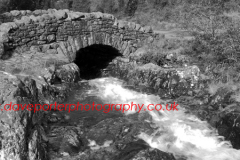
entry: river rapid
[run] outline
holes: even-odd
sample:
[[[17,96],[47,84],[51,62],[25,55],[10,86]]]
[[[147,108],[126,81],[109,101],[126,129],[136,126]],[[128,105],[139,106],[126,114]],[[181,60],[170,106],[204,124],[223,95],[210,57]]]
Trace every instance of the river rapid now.
[[[151,115],[151,119],[148,123],[153,123],[155,126],[155,131],[151,134],[147,134],[142,132],[137,136],[146,142],[153,148],[155,148],[165,152],[172,153],[177,160],[183,160],[181,159],[192,160],[240,160],[240,151],[235,149],[231,146],[230,142],[224,140],[224,138],[218,135],[217,131],[213,128],[206,122],[199,119],[195,116],[187,113],[185,109],[179,105],[177,107],[178,110],[174,110],[169,111],[165,110],[157,111],[156,110],[150,111],[146,108],[150,104],[155,104],[149,107],[153,109],[156,104],[161,104],[166,105],[168,101],[163,100],[159,97],[154,95],[141,93],[133,90],[129,89],[125,85],[124,81],[118,79],[110,77],[104,78],[99,78],[87,81],[91,87],[88,90],[86,95],[96,97],[99,99],[105,104],[129,104],[133,103],[138,104],[144,104],[142,111],[138,113],[138,110],[130,110],[123,113],[126,116],[130,114],[138,114],[143,114],[141,112],[146,112]]]

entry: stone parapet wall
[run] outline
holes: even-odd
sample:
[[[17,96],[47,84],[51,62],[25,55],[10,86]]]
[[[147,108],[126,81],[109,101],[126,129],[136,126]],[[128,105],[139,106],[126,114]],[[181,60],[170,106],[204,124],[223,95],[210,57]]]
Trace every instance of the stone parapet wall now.
[[[159,36],[153,33],[151,27],[142,27],[138,24],[124,21],[118,21],[112,14],[104,14],[99,12],[89,13],[74,12],[67,10],[55,10],[41,11],[41,9],[36,17],[36,11],[27,14],[30,16],[22,16],[20,20],[16,18],[13,22],[4,23],[0,25],[0,47],[4,48],[3,51],[11,50],[23,46],[28,48],[40,50],[44,52],[64,54],[71,61],[73,61],[77,50],[92,44],[101,44],[110,45],[118,49],[123,55],[127,56],[134,51],[145,42],[151,42]],[[1,52],[0,57],[5,53]]]

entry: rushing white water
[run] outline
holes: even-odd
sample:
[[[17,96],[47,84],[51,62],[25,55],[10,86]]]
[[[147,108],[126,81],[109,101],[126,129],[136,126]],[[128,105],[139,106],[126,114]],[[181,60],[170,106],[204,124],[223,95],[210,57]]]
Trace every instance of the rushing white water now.
[[[131,104],[131,102],[142,105],[143,103],[144,106],[140,113],[144,112],[144,108],[152,117],[153,121],[157,127],[157,128],[153,134],[149,135],[142,133],[138,136],[147,142],[152,148],[156,148],[163,151],[171,153],[178,159],[181,157],[186,157],[187,160],[240,160],[240,151],[232,148],[231,143],[224,141],[222,137],[218,136],[217,132],[208,125],[207,122],[199,120],[198,118],[192,115],[186,114],[184,109],[179,106],[177,106],[178,111],[162,111],[148,111],[147,106],[150,104],[162,104],[163,107],[166,103],[157,96],[144,94],[131,90],[124,88],[123,81],[114,78],[108,77],[110,78],[103,78],[91,80],[88,83],[96,89],[89,90],[89,94],[97,96],[102,99],[105,103],[120,104]],[[138,112],[132,109],[131,111],[123,112],[126,114],[130,114]],[[149,109],[154,109],[154,106],[150,106]]]

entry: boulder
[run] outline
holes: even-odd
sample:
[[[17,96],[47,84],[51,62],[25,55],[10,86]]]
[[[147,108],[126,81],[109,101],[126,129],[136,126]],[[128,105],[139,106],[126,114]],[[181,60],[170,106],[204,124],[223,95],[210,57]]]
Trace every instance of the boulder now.
[[[40,124],[42,116],[42,112],[34,112],[34,107],[29,106],[27,110],[27,104],[39,104],[38,97],[38,91],[36,87],[36,82],[28,77],[23,78],[25,79],[20,79],[6,72],[0,71],[0,98],[1,102],[0,109],[0,133],[1,138],[0,142],[2,147],[1,150],[1,159],[14,160],[19,160],[28,159],[32,160],[36,159],[43,160],[47,158],[45,153],[46,149],[44,146],[44,141],[40,138],[42,133],[40,132],[41,126]],[[17,105],[13,104],[19,104],[19,110]],[[22,110],[21,105],[24,109]]]
[[[78,66],[74,63],[70,63],[70,64],[63,65],[59,67],[56,71],[56,76],[61,79],[62,82],[76,82],[80,80],[80,70]]]
[[[159,66],[152,63],[145,64],[141,65],[137,65],[136,62],[126,63],[121,62],[117,62],[112,66],[110,75],[114,75],[119,78],[127,80],[128,84],[133,86],[139,90],[145,92],[153,94],[157,94],[161,97],[175,98],[183,95],[187,95],[192,94],[192,92],[198,85],[199,75],[200,69],[196,66],[188,66],[180,68],[163,68]]]
[[[10,13],[15,17],[21,14],[21,12],[17,10],[12,10]]]
[[[47,37],[48,42],[50,43],[55,41],[56,40],[56,36],[53,34],[49,35]]]
[[[128,27],[128,22],[126,21],[119,20],[118,23],[118,27],[119,29],[123,29],[127,27]]]
[[[55,73],[56,69],[54,65],[51,66],[46,68],[43,68],[40,72],[40,76],[43,77],[44,80],[49,84],[54,84],[56,77]]]
[[[135,52],[130,55],[130,58],[133,60],[140,60],[140,59],[143,55],[148,53],[149,52],[145,49],[147,48],[142,47],[140,48],[138,48]]]
[[[68,17],[67,13],[63,10],[59,10],[53,13],[57,19],[58,20],[66,19]]]

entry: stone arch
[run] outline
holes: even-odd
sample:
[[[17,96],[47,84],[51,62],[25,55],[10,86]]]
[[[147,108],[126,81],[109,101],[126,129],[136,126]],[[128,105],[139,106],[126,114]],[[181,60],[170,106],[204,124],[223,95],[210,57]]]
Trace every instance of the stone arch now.
[[[0,25],[0,59],[8,55],[8,51],[16,48],[23,47],[27,50],[35,50],[50,54],[57,54],[60,56],[66,57],[69,62],[73,62],[76,56],[76,51],[94,44],[99,44],[108,45],[118,49],[120,53],[122,53],[124,57],[128,57],[133,52],[144,43],[150,43],[159,37],[158,34],[153,33],[151,27],[142,27],[138,24],[130,22],[122,21],[117,20],[113,15],[100,13],[101,12],[91,13],[74,12],[67,10],[56,10],[52,9],[46,11],[40,10],[32,12],[16,11],[9,13],[13,22],[4,23]],[[27,15],[23,15],[23,13],[28,13]],[[17,14],[16,18],[13,17]]]
[[[88,79],[97,78],[101,76],[101,70],[107,67],[110,62],[117,57],[122,55],[117,49],[109,45],[98,44],[94,44],[89,46],[88,46],[77,51],[75,60],[73,61],[80,69],[80,77],[84,79]]]
[[[127,57],[145,42],[150,43],[159,36],[153,33],[151,27],[142,27],[138,24],[124,21],[119,21],[112,15],[99,13],[88,13],[74,12],[67,10],[59,10],[51,9],[49,10],[23,11],[12,11],[3,15],[5,16],[0,16],[0,51],[0,59],[7,59],[12,57],[14,52],[19,49],[22,54],[26,54],[30,51],[41,56],[51,54],[51,57],[64,60],[65,64],[61,65],[59,69],[52,67],[44,68],[43,72],[44,76],[39,80],[37,75],[36,80],[31,79],[28,75],[23,75],[22,80],[6,72],[1,72],[0,76],[2,84],[12,87],[8,99],[4,100],[2,107],[6,104],[10,102],[17,104],[39,104],[43,93],[50,99],[58,100],[59,97],[64,99],[65,95],[61,89],[66,89],[66,93],[70,90],[67,86],[60,89],[54,87],[47,84],[55,84],[51,81],[55,74],[68,86],[68,84],[79,80],[79,69],[73,62],[82,58],[80,51],[94,48],[94,46],[111,50],[112,58],[121,54],[122,56]],[[46,159],[45,148],[42,144],[44,136],[40,127],[43,113],[32,111],[25,110],[18,112],[1,112],[5,117],[1,117],[0,129],[6,133],[1,135],[4,139],[3,147],[0,154],[5,159]],[[35,62],[39,59],[30,59],[26,58],[26,60]],[[9,87],[4,87],[8,90],[1,93],[9,93]],[[6,78],[11,79],[12,83],[4,80]],[[11,132],[16,130],[21,132]],[[111,59],[107,59],[107,63]],[[23,120],[23,123],[18,120]]]

